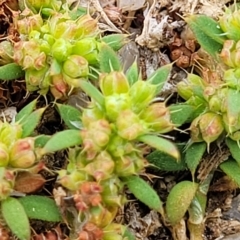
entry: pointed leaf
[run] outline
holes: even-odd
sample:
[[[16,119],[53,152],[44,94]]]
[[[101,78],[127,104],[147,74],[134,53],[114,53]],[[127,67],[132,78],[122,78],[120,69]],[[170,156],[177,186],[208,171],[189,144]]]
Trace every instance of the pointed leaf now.
[[[45,108],[40,108],[36,110],[29,115],[22,124],[22,138],[27,137],[32,134],[35,128],[36,128],[40,121],[42,115],[45,110]]]
[[[237,162],[231,159],[230,159],[226,161],[221,164],[220,165],[220,169],[231,179],[238,185],[239,188],[240,186],[240,168]]]
[[[193,116],[195,109],[193,106],[186,104],[173,104],[175,105],[170,105],[169,108],[171,114],[171,118],[172,122],[175,126],[180,126],[185,123],[193,120]]]
[[[194,143],[187,148],[185,156],[185,161],[188,167],[192,174],[193,177],[198,166],[207,148],[207,144],[205,142],[201,142],[199,143]]]
[[[104,42],[109,46],[115,51],[117,51],[121,48],[126,44],[128,40],[127,39],[128,35],[126,34],[109,34],[109,35],[102,37],[101,40],[102,41]]]
[[[120,61],[118,58],[118,57],[112,48],[105,44],[101,44],[100,49],[99,56],[100,68],[101,72],[109,73],[112,71],[119,71],[121,70],[121,66]]]
[[[61,221],[61,215],[59,209],[56,204],[54,200],[44,196],[40,196],[30,195],[32,196],[28,196],[20,198],[19,200],[25,210],[25,211],[27,215],[30,219],[36,219],[40,220],[53,222],[57,222]]]
[[[163,211],[162,207],[162,203],[159,197],[155,191],[149,184],[139,177],[137,176],[132,176],[124,178],[124,181],[127,186],[131,192],[132,192],[135,197],[145,204],[150,208],[161,212]]]
[[[135,61],[130,67],[127,71],[126,76],[128,80],[130,86],[132,86],[136,81],[137,83],[138,79],[139,76],[137,62]]]
[[[51,139],[47,142],[42,151],[42,154],[53,152],[65,149],[71,147],[76,146],[82,143],[82,141],[80,135],[80,131],[78,130],[64,130],[66,131],[59,132],[53,135]]]
[[[90,83],[86,81],[79,81],[79,85],[83,91],[93,99],[99,104],[101,105],[99,106],[104,106],[104,98],[101,92],[95,87]]]
[[[238,118],[239,118],[240,112],[240,108],[236,106],[240,106],[240,92],[234,89],[229,88],[227,92],[227,115],[229,126],[230,131],[231,129],[231,127],[235,125]]]
[[[16,122],[23,122],[33,111],[36,106],[37,100],[34,100],[31,102],[22,109],[20,110],[22,111],[18,112],[15,118]]]
[[[52,136],[44,135],[38,135],[35,139],[34,146],[35,144],[35,148],[43,148],[51,137]]]
[[[180,157],[179,151],[178,150],[176,146],[171,142],[167,140],[166,139],[151,135],[143,135],[139,137],[138,140],[143,142],[157,149],[158,150],[168,154],[178,160]]]
[[[227,137],[225,141],[230,151],[231,155],[236,161],[239,165],[240,167],[240,148],[237,142],[232,140],[233,139],[228,138]]]
[[[155,151],[151,153],[145,158],[147,159],[149,163],[153,164],[161,170],[166,171],[178,171],[185,170],[187,166],[186,165],[184,161],[178,161],[177,163],[176,159],[169,155],[163,152],[159,151]],[[183,150],[184,145],[177,145],[178,148],[180,152]]]
[[[165,83],[168,79],[171,71],[172,69],[172,64],[169,64],[165,65],[156,70],[148,79],[147,82],[148,80],[151,84],[158,85],[156,93],[162,92],[161,91]]]
[[[201,47],[214,57],[217,57],[217,55],[220,51],[222,49],[225,38],[223,35],[223,32],[217,22],[211,18],[204,15],[193,15],[186,18],[185,19],[191,29],[195,35]]]
[[[166,205],[166,211],[168,219],[172,226],[173,225],[174,225],[180,222],[180,221],[184,216],[190,205],[194,197],[198,187],[198,184],[188,181],[182,181],[174,186],[170,192],[167,198]]]
[[[0,67],[0,80],[8,81],[17,79],[23,77],[24,77],[25,73],[21,67],[15,63],[10,63],[5,65],[4,65]]]
[[[58,109],[61,117],[67,126],[71,129],[78,129],[74,123],[76,122],[80,122],[81,112],[77,109],[76,108],[69,105],[57,104]]]
[[[8,226],[15,235],[21,240],[29,240],[30,238],[30,226],[28,218],[23,207],[20,202],[17,199],[10,197],[4,200],[3,200],[1,205],[2,215],[4,219]]]

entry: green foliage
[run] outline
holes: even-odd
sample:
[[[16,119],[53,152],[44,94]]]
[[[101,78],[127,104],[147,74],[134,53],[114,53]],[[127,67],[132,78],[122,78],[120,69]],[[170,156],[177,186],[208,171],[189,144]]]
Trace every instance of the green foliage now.
[[[231,179],[240,187],[240,168],[237,162],[231,159],[230,159],[226,161],[221,164],[220,165],[220,169]]]
[[[124,178],[125,185],[126,184],[129,189],[134,195],[135,197],[152,209],[154,209],[162,213],[163,212],[162,203],[157,194],[144,180],[137,176],[130,176],[126,178]]]
[[[205,50],[214,57],[217,57],[218,52],[219,53],[222,48],[225,37],[223,36],[223,32],[217,22],[211,18],[204,15],[193,15],[186,18],[185,19],[185,20],[195,35],[202,48]]]
[[[68,105],[58,104],[57,105],[58,109],[61,117],[67,126],[71,129],[78,129],[80,128],[76,127],[76,123],[80,123],[79,125],[81,125],[81,113],[79,110],[73,107]]]
[[[118,57],[112,48],[105,44],[102,44],[100,47],[99,60],[100,64],[100,68],[101,72],[108,73],[109,73],[112,71],[120,71],[122,67],[121,66],[120,61],[118,58]]]
[[[172,226],[173,225],[174,225],[180,222],[180,221],[184,216],[188,209],[195,195],[198,188],[198,184],[188,181],[183,181],[181,182],[176,184],[172,189],[169,194],[167,198],[166,205],[166,211],[168,220]]]
[[[19,199],[19,201],[22,205],[27,215],[30,219],[35,219],[44,221],[57,222],[61,221],[61,216],[60,211],[56,205],[55,201],[54,200],[44,196],[38,196],[32,195],[30,196],[26,196]]]
[[[30,226],[28,218],[23,207],[20,202],[17,199],[10,197],[5,200],[2,201],[1,206],[2,215],[4,219],[8,226],[15,235],[21,240],[29,240],[30,238]]]
[[[121,49],[127,42],[128,41],[127,38],[128,35],[124,34],[112,34],[105,36],[100,39],[107,44],[109,46],[115,51],[117,51]]]
[[[186,104],[174,104],[169,106],[169,109],[171,113],[171,119],[173,123],[177,126],[181,126],[183,124],[192,120],[193,120],[193,116],[195,109],[193,106]]]
[[[22,109],[20,110],[22,111],[18,112],[15,118],[15,121],[18,122],[24,122],[29,116],[33,111],[36,106],[37,102],[37,100],[34,100],[31,102]]]
[[[240,150],[239,146],[237,142],[232,140],[233,139],[228,138],[227,137],[225,141],[231,153],[231,155],[236,161],[239,165],[240,167]]]
[[[81,139],[79,130],[75,130],[71,129],[73,130],[67,130],[54,134],[47,142],[42,150],[42,154],[50,153],[68,148],[70,147],[77,146],[80,144],[81,144],[82,140]]]
[[[176,146],[171,142],[167,140],[166,139],[151,135],[143,135],[139,137],[138,140],[143,142],[157,149],[158,150],[168,154],[173,157],[177,160],[179,160],[179,152]]]
[[[185,156],[185,161],[188,167],[192,174],[193,177],[194,175],[196,170],[207,148],[207,146],[205,142],[202,142],[198,143],[194,143],[189,146],[186,151]]]
[[[5,65],[4,65],[0,67],[0,80],[7,81],[18,79],[22,77],[24,77],[24,72],[22,68],[23,67],[21,67],[15,63],[10,63]]]
[[[138,81],[139,77],[137,62],[135,61],[130,67],[127,71],[126,76],[128,80],[130,86],[131,86],[136,82]]]
[[[83,91],[89,95],[91,97],[101,106],[105,105],[104,104],[104,98],[100,91],[96,88],[90,83],[86,81],[81,81],[80,80],[79,85]]]
[[[45,108],[40,108],[36,110],[29,115],[28,116],[24,122],[22,120],[22,138],[30,136],[39,123],[42,115],[45,110]]]
[[[146,159],[147,159],[149,163],[153,164],[158,168],[161,170],[166,171],[181,171],[186,170],[187,167],[183,157],[185,155],[182,153],[184,145],[183,144],[179,145],[181,144],[177,145],[178,149],[181,154],[181,159],[178,161],[176,161],[176,159],[168,154],[165,153],[161,151],[154,151],[147,156]]]
[[[148,79],[147,81],[154,85],[157,85],[157,93],[161,92],[162,89],[165,83],[168,79],[169,76],[172,69],[172,64],[167,64],[169,65],[165,65],[156,70]]]

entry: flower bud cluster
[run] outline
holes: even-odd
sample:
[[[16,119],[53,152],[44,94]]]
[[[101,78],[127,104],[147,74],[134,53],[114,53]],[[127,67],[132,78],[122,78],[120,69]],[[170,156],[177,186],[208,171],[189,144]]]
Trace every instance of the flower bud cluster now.
[[[0,121],[0,176],[1,180],[0,189],[0,199],[6,198],[12,190],[14,185],[15,176],[14,172],[17,171],[30,168],[36,163],[37,159],[35,151],[34,142],[34,138],[28,137],[22,138],[22,128],[20,124],[16,123],[12,123],[4,122]]]
[[[90,75],[90,67],[98,68],[99,64],[99,54],[101,42],[100,37],[100,32],[97,25],[97,20],[92,18],[89,14],[76,17],[75,14],[77,11],[76,7],[72,10],[68,9],[67,3],[63,3],[59,5],[60,1],[57,1],[57,7],[53,8],[49,17],[46,20],[41,13],[44,9],[40,10],[40,13],[35,14],[28,7],[22,12],[16,21],[18,30],[20,34],[20,41],[14,44],[14,61],[24,68],[26,75],[25,77],[28,91],[34,91],[39,90],[39,94],[46,95],[49,90],[56,99],[65,98],[73,89],[81,87],[79,83],[82,80],[87,80]],[[39,9],[39,5],[34,8]]]
[[[138,144],[138,137],[145,134],[154,133],[165,133],[172,130],[174,127],[170,119],[170,112],[164,103],[152,103],[156,93],[157,86],[147,81],[138,80],[131,87],[123,72],[113,71],[109,73],[104,73],[100,75],[100,88],[104,98],[104,105],[101,106],[93,100],[90,104],[89,107],[83,110],[82,117],[83,128],[81,131],[82,145],[81,149],[70,150],[68,169],[59,171],[59,183],[65,187],[72,191],[75,206],[83,219],[87,214],[88,218],[86,226],[93,224],[95,229],[100,228],[103,232],[103,238],[98,239],[123,239],[122,226],[111,224],[116,215],[118,208],[124,204],[125,199],[122,193],[122,189],[121,178],[138,174],[148,165]],[[90,233],[83,228],[79,235],[80,236],[90,237],[94,233]],[[120,231],[113,230],[116,226]]]
[[[177,85],[179,95],[189,104],[201,110],[202,113],[192,121],[190,128],[191,134],[191,142],[198,142],[205,141],[208,145],[219,138],[223,134],[239,142],[240,138],[239,134],[240,132],[240,113],[234,111],[233,108],[237,108],[237,106],[233,107],[234,101],[238,102],[240,100],[238,80],[238,69],[230,69],[225,71],[223,80],[216,83],[208,82],[200,77],[192,74],[189,74],[188,78]]]

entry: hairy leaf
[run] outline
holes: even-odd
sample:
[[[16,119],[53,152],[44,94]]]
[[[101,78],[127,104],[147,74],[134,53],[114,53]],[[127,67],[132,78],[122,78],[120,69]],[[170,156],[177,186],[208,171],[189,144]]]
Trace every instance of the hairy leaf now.
[[[22,124],[22,138],[30,136],[39,123],[43,113],[45,110],[45,108],[40,108],[36,110],[29,115]]]
[[[61,117],[67,126],[71,129],[80,129],[75,126],[77,125],[72,123],[79,122],[80,122],[81,112],[77,109],[76,108],[69,105],[59,104],[57,104],[58,109]]]
[[[83,91],[93,99],[99,104],[101,105],[99,106],[104,106],[104,98],[101,92],[95,87],[90,83],[86,81],[82,80],[84,81],[79,81],[79,85]]]
[[[231,153],[231,155],[236,161],[239,165],[240,167],[240,150],[239,146],[237,142],[229,138],[225,138],[227,139],[225,141]]]
[[[197,39],[197,40],[203,49],[207,51],[211,56],[217,57],[217,55],[221,49],[222,49],[225,38],[223,35],[223,31],[221,29],[219,25],[216,21],[209,17],[204,15],[194,15],[190,16],[185,19],[191,29],[195,35]]]
[[[166,139],[151,135],[143,135],[139,137],[138,136],[138,140],[143,142],[157,149],[158,150],[168,154],[178,160],[180,156],[179,152],[176,146],[171,142],[167,140]]]
[[[149,163],[153,164],[161,170],[166,171],[178,171],[185,170],[187,166],[186,167],[186,163],[182,160],[181,162],[181,160],[177,162],[175,158],[163,152],[159,151],[155,151],[151,153],[145,158],[147,159]],[[183,145],[177,145],[180,153],[183,149]]]
[[[127,186],[132,193],[133,193],[135,197],[152,209],[162,212],[163,212],[162,205],[162,203],[159,197],[155,191],[151,186],[144,181],[144,180],[137,176],[132,176],[124,178],[124,181]]]
[[[182,181],[174,186],[170,192],[167,198],[166,205],[166,211],[169,222],[173,225],[174,225],[180,222],[180,221],[184,216],[190,205],[194,197],[198,187],[198,184],[188,181]]]
[[[53,152],[61,150],[81,144],[82,141],[80,135],[80,131],[78,130],[64,130],[66,131],[59,132],[53,135],[46,144],[42,150],[42,154],[50,153]]]
[[[31,102],[22,109],[20,110],[22,111],[18,112],[15,118],[15,119],[17,122],[21,122],[25,121],[26,117],[27,119],[28,117],[33,111],[36,106],[37,100],[34,100]]]
[[[14,80],[19,78],[24,77],[25,73],[21,67],[15,63],[11,63],[4,65],[0,67],[0,80],[8,81],[10,80]]]
[[[166,65],[165,65],[156,70],[149,78],[147,81],[149,81],[151,84],[158,85],[157,89],[157,93],[159,93],[162,89],[165,83],[168,79],[169,76],[172,69],[172,64],[168,64]]]
[[[240,187],[240,168],[237,162],[231,159],[230,159],[226,161],[221,164],[220,163],[220,167],[225,174],[231,179]]]
[[[21,240],[29,240],[30,238],[30,226],[28,218],[22,205],[17,199],[10,197],[2,201],[1,207],[2,211],[2,215],[4,219],[8,226],[15,235]]]
[[[114,51],[111,47],[105,44],[101,44],[100,49],[99,56],[100,68],[101,72],[109,73],[112,71],[119,71],[121,70],[121,66],[120,61],[118,58],[118,57]]]
[[[109,34],[109,35],[102,37],[101,40],[107,44],[109,46],[115,51],[117,51],[124,46],[127,42],[128,41],[127,38],[128,35],[126,34]]]
[[[183,124],[192,120],[193,120],[193,116],[195,109],[193,106],[186,104],[176,104],[169,106],[169,111],[170,109],[172,123],[177,126],[181,126]]]
[[[57,222],[61,221],[61,215],[59,210],[54,200],[44,196],[40,196],[33,195],[20,198],[19,200],[22,205],[23,206],[28,217],[32,219],[36,219],[40,220],[53,222]]]
[[[202,159],[203,155],[205,152],[207,148],[207,144],[205,142],[201,142],[199,143],[194,143],[187,148],[185,156],[185,161],[188,167],[192,174],[193,177],[195,172],[199,164]]]
[[[138,79],[139,76],[137,62],[135,61],[130,67],[127,72],[126,75],[127,78],[130,86],[132,86],[136,81],[137,83]]]

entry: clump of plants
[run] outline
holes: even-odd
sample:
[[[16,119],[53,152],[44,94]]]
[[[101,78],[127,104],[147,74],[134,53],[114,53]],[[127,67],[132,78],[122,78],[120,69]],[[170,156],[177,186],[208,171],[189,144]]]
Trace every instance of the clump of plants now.
[[[190,170],[193,177],[193,182],[189,181],[184,181],[176,184],[170,192],[166,204],[167,219],[171,222],[174,239],[180,239],[180,236],[177,235],[179,228],[185,229],[184,219],[185,213],[188,212],[188,228],[190,235],[190,239],[203,239],[204,231],[204,217],[207,200],[207,192],[215,170],[219,166],[226,175],[240,187],[239,174],[240,174],[239,159],[240,150],[239,145],[239,129],[240,131],[239,118],[240,114],[238,106],[240,102],[239,87],[239,68],[238,53],[239,49],[238,45],[240,29],[238,25],[238,17],[239,11],[237,8],[233,11],[227,8],[225,13],[218,22],[208,17],[201,15],[194,15],[186,18],[187,23],[195,35],[197,40],[203,49],[208,54],[208,58],[199,60],[203,66],[207,63],[208,67],[201,68],[202,72],[198,74],[189,73],[185,79],[177,84],[178,94],[186,101],[171,107],[174,111],[180,108],[185,117],[177,117],[173,111],[173,116],[182,123],[189,122],[190,139],[185,148],[181,150],[181,154],[183,163],[180,169],[186,167]],[[211,148],[215,149],[214,144],[219,148],[223,147],[218,165],[213,167],[211,171],[203,178],[196,178],[195,173],[204,155],[206,160],[211,152]],[[148,156],[149,160],[155,162],[156,157],[164,159],[162,153],[154,152]],[[171,170],[179,170],[179,166],[175,166]],[[179,209],[179,204],[184,207]]]
[[[131,67],[126,75],[122,72],[120,64],[113,51],[106,47],[103,53],[109,61],[101,63],[101,68],[104,72],[100,74],[99,82],[100,90],[85,82],[84,90],[91,98],[88,107],[82,111],[81,119],[74,119],[80,121],[81,127],[79,137],[82,142],[81,146],[69,151],[69,163],[66,170],[59,170],[59,183],[67,189],[74,201],[79,220],[77,228],[72,234],[74,238],[78,232],[78,238],[110,239],[125,239],[125,227],[113,222],[119,209],[126,201],[124,194],[124,185],[128,187],[136,197],[155,210],[162,212],[162,204],[154,190],[138,176],[148,164],[143,155],[143,151],[140,142],[142,142],[169,154],[178,159],[178,150],[170,141],[156,135],[171,131],[174,127],[169,110],[164,103],[154,102],[155,97],[161,89],[168,76],[171,66],[162,67],[146,81],[142,81],[135,64]],[[75,128],[64,114],[63,105],[58,105],[61,114],[70,127]]]
[[[61,2],[63,1],[56,1],[52,2],[46,1],[40,7],[38,3],[29,1],[21,1],[20,4],[22,11],[14,17],[14,23],[19,35],[19,41],[13,42],[13,46],[6,40],[2,52],[8,57],[12,52],[12,60],[20,67],[24,70],[27,90],[31,92],[38,90],[39,94],[46,96],[49,90],[55,99],[65,99],[75,89],[80,87],[79,80],[97,79],[99,68],[99,53],[103,45],[108,44],[115,50],[121,48],[126,41],[126,35],[122,34],[117,34],[101,38],[100,31],[97,24],[99,22],[83,9],[77,7],[71,7],[71,1]]]

